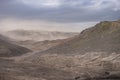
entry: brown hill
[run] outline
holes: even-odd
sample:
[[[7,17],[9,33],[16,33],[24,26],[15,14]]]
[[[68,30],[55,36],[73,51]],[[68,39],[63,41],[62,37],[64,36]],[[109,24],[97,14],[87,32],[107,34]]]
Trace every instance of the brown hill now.
[[[45,40],[45,41],[32,41],[32,40],[26,40],[26,41],[17,41],[16,43],[15,41],[12,41],[14,43],[19,45],[25,47],[31,50],[33,50],[33,51],[43,51],[49,49],[49,48],[56,46],[66,41],[67,40],[69,39]],[[69,38],[70,39],[70,38]]]
[[[1,35],[0,36],[0,57],[4,57],[17,56],[24,54],[30,51],[29,49],[23,47],[13,44],[11,44],[8,38]]]
[[[103,21],[105,22],[101,22],[97,24],[93,27],[87,29],[83,31],[79,34],[79,36],[73,38],[73,39],[61,44],[54,47],[44,52],[47,53],[55,53],[64,54],[68,54],[73,53],[71,54],[79,53],[81,54],[87,52],[112,52],[110,53],[115,52],[120,52],[120,21]]]

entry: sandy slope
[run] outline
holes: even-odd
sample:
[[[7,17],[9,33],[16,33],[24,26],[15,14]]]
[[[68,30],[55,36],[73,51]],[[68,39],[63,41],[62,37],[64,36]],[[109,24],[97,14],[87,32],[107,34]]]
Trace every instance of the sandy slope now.
[[[17,56],[24,54],[31,51],[31,50],[28,49],[14,44],[10,43],[9,38],[5,37],[1,35],[0,36],[0,57],[4,57]]]

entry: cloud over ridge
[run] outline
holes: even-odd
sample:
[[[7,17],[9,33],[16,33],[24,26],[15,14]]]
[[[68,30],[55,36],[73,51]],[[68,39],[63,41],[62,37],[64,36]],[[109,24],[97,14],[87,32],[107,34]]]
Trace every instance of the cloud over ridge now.
[[[114,20],[118,18],[120,18],[120,0],[35,0],[37,1],[33,0],[1,0],[0,3],[0,17],[3,18],[8,18],[12,17],[20,19],[38,19],[47,21],[62,22],[84,22],[93,21],[110,20]]]

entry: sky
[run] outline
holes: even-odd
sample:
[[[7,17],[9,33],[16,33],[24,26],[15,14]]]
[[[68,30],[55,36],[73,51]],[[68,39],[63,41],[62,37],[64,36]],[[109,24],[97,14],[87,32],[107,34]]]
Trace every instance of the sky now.
[[[33,29],[48,30],[53,31],[51,30],[62,31],[79,32],[84,29],[94,25],[99,22],[102,21],[107,21],[116,20],[120,19],[120,0],[0,0],[0,29],[8,30],[13,29]]]

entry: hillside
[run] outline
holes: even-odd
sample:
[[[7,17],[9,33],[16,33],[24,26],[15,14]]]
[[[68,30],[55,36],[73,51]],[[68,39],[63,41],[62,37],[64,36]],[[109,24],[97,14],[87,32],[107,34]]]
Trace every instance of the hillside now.
[[[67,39],[66,39],[61,42],[61,40],[57,42],[56,40],[52,42],[53,41],[45,41],[36,43],[35,45],[39,44],[43,45],[44,43],[45,45],[48,44],[59,43],[53,47],[47,50],[41,52],[38,51],[25,54],[23,54],[25,55],[9,58],[15,62],[13,63],[18,63],[14,65],[16,65],[25,64],[18,67],[19,66],[14,67],[18,70],[15,70],[15,73],[18,73],[16,74],[21,75],[19,71],[19,70],[23,70],[24,77],[23,75],[22,78],[28,80],[31,78],[34,79],[36,78],[38,79],[55,80],[120,80],[120,54],[118,54],[119,52],[119,34],[120,25],[119,27],[120,22],[118,21],[107,21],[99,23],[98,24],[91,28],[87,29],[82,32],[77,36]],[[25,43],[28,44],[32,42],[30,41],[31,42],[26,41]],[[31,73],[29,74],[25,74],[27,72]],[[32,76],[37,75],[39,76],[34,77]],[[11,71],[12,74],[14,71]],[[29,76],[30,75],[30,77],[26,77]],[[89,45],[89,49],[88,47]],[[59,72],[60,70],[60,74]]]
[[[42,52],[29,53],[22,56],[13,58],[17,63],[19,62],[35,64],[41,65],[42,64],[46,65],[48,67],[53,68],[64,71],[68,71],[74,75],[72,75],[73,79],[71,80],[119,80],[120,78],[120,54],[118,54],[120,49],[119,39],[120,35],[120,22],[118,21],[106,21],[99,23],[93,27],[85,30],[78,35],[73,38],[68,39],[61,43],[49,49]]]
[[[79,36],[73,38],[73,39],[61,44],[50,49],[44,52],[47,53],[53,53],[66,54],[75,53],[73,54],[77,53],[80,54],[78,53],[82,54],[86,52],[108,52],[112,53],[113,52],[118,52],[116,53],[120,52],[120,21],[103,21],[105,22],[101,22],[97,24],[93,27],[87,29],[83,31],[79,34]]]
[[[63,39],[67,38],[72,37],[78,34],[79,33],[67,32],[59,32],[55,31],[49,32],[51,31],[46,31],[32,30],[11,30],[13,31],[8,31],[3,34],[15,40],[16,42],[16,40],[19,41],[24,41],[28,40],[39,41],[50,40]]]
[[[50,48],[58,45],[66,41],[68,39],[59,39],[55,40],[51,40],[39,41],[25,40],[27,41],[19,41],[15,43],[17,44],[27,48],[34,51],[41,51],[46,50]],[[14,42],[12,42],[14,43],[16,42]]]
[[[0,57],[4,57],[17,56],[24,54],[28,52],[30,52],[30,50],[26,48],[13,44],[10,43],[9,38],[5,37],[1,35],[0,36]]]

